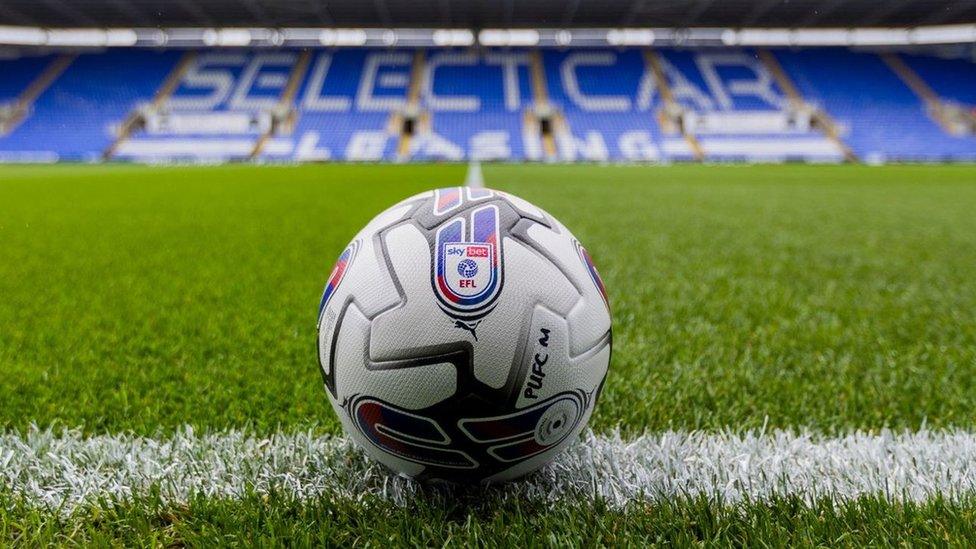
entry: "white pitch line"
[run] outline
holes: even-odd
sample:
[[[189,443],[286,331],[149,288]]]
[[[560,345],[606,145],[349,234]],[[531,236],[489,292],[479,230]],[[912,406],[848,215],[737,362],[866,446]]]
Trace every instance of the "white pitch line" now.
[[[471,188],[484,188],[484,180],[480,163],[477,161],[473,161],[469,163],[464,186]]]
[[[497,488],[504,497],[557,499],[585,497],[602,498],[617,506],[640,500],[671,499],[682,496],[707,496],[727,503],[796,494],[810,501],[823,496],[841,500],[878,494],[894,500],[923,500],[937,494],[950,498],[976,493],[976,433],[925,430],[917,432],[854,433],[835,438],[786,431],[734,433],[671,432],[644,435],[633,440],[589,433],[538,475]],[[164,502],[182,502],[196,494],[236,499],[251,490],[260,494],[274,491],[302,498],[325,496],[361,500],[372,495],[399,504],[421,496],[417,482],[391,475],[357,451],[346,439],[300,433],[278,434],[266,439],[237,431],[198,434],[188,428],[161,439],[124,435],[82,436],[78,431],[54,432],[47,430],[0,434],[0,483],[30,504],[66,512],[101,497],[127,499],[157,489]]]

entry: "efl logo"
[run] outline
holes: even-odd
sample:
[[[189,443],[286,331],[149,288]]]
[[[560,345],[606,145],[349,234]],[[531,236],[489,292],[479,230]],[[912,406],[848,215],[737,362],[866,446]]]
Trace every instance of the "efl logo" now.
[[[465,298],[473,298],[490,289],[493,279],[491,260],[493,246],[488,244],[475,246],[467,244],[444,243],[443,248],[446,259],[445,264],[444,282],[446,288],[451,294]]]
[[[488,205],[444,223],[437,232],[435,242],[435,264],[433,285],[438,298],[447,310],[457,312],[456,318],[470,318],[470,313],[477,313],[488,306],[499,293],[502,278],[499,244],[499,231],[498,208],[493,205]]]

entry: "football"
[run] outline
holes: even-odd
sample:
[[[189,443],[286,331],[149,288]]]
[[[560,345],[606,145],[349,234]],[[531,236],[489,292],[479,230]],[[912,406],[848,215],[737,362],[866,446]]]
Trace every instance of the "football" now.
[[[397,472],[423,479],[496,482],[514,479],[542,467],[577,437],[591,415],[607,372],[611,351],[611,314],[604,285],[587,251],[559,221],[531,203],[503,192],[480,188],[457,187],[430,191],[405,200],[376,216],[341,253],[322,294],[318,324],[318,353],[325,389],[347,433],[372,457]]]

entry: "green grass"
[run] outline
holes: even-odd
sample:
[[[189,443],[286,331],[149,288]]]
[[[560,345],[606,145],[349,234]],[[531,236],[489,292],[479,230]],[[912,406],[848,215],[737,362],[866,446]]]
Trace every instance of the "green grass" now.
[[[0,405],[0,426],[19,429],[31,423],[83,426],[86,431],[152,433],[186,424],[203,427],[247,426],[262,432],[281,426],[319,424],[334,432],[338,427],[326,402],[315,360],[315,323],[319,296],[337,255],[360,227],[393,202],[432,186],[455,184],[464,177],[463,168],[422,168],[370,167],[256,169],[249,167],[170,169],[112,166],[5,169],[0,172]]]
[[[67,545],[130,546],[313,546],[362,547],[449,546],[470,547],[617,546],[686,545],[783,547],[788,546],[968,546],[976,537],[976,501],[949,502],[938,497],[923,503],[894,504],[874,497],[839,504],[822,499],[812,505],[795,498],[728,506],[702,499],[688,499],[610,509],[602,504],[501,501],[478,493],[459,500],[434,496],[403,508],[377,502],[320,499],[300,502],[280,496],[252,496],[230,501],[198,497],[183,505],[168,506],[151,497],[134,502],[118,504],[110,502],[62,519],[13,502],[0,505],[0,537],[25,546]]]
[[[604,276],[614,309],[615,345],[611,375],[594,422],[599,430],[620,423],[626,431],[669,428],[732,428],[805,426],[824,431],[883,427],[972,426],[976,407],[976,173],[973,167],[763,167],[590,168],[568,167],[537,168],[503,167],[486,170],[487,182],[538,203],[565,222],[589,248]]]
[[[615,321],[615,348],[609,379],[592,424],[598,432],[619,426],[629,436],[645,430],[801,427],[830,432],[862,428],[973,427],[976,383],[976,167],[712,167],[637,168],[485,166],[486,183],[535,201],[565,222],[591,251],[610,291]],[[63,425],[94,433],[128,431],[151,435],[189,424],[199,428],[245,428],[259,433],[311,427],[327,434],[339,431],[320,384],[314,352],[315,315],[319,294],[336,255],[361,226],[384,207],[423,189],[460,183],[462,166],[331,166],[292,167],[148,168],[129,166],[0,167],[0,429]],[[150,500],[94,510],[62,520],[5,499],[0,516],[0,541],[141,544],[310,542],[539,544],[567,542],[598,543],[836,544],[941,543],[975,538],[972,502],[897,505],[874,500],[809,506],[790,500],[728,508],[701,501],[663,503],[615,511],[567,503],[546,507],[421,500],[413,509],[324,501],[304,503],[255,497],[236,502],[199,499],[184,507],[164,507]]]
[[[965,167],[702,167],[632,168],[496,166],[484,169],[488,184],[520,194],[561,218],[591,250],[607,282],[615,314],[615,353],[607,388],[592,423],[598,431],[620,425],[626,433],[673,428],[809,427],[826,431],[864,427],[970,426],[976,410],[976,286],[972,279],[976,256],[976,169]],[[80,426],[89,432],[132,431],[149,434],[187,424],[209,428],[248,427],[259,432],[316,425],[326,432],[338,431],[320,386],[314,355],[314,323],[318,296],[334,258],[359,227],[386,206],[421,189],[458,183],[463,166],[313,166],[294,168],[3,167],[0,173],[0,394],[0,426],[11,430],[30,424]]]

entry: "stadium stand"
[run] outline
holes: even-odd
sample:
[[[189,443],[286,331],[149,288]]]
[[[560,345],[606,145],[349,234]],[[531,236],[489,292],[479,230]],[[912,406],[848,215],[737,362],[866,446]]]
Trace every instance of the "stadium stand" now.
[[[956,136],[973,135],[976,131],[976,71],[972,70],[972,64],[953,60],[913,56],[907,56],[891,53],[883,57],[889,65],[924,103],[930,116],[947,131]]]
[[[167,50],[114,49],[107,52],[0,59],[0,159],[20,161],[123,159],[136,161],[323,160],[380,161],[540,160],[565,161],[915,161],[976,160],[976,72],[971,61],[895,53],[874,53],[833,47],[799,50],[707,49],[375,49]]]
[[[532,99],[528,70],[528,54],[522,51],[494,52],[457,51],[437,51],[425,56],[423,74],[419,92],[419,105],[422,115],[419,134],[410,148],[410,158],[434,160],[460,160],[466,158],[482,160],[501,160],[526,157],[526,150],[538,151],[538,139],[523,135],[523,111],[531,105]]]
[[[951,134],[932,118],[924,103],[880,56],[872,53],[854,52],[842,49],[828,50],[780,51],[776,54],[785,68],[793,77],[805,95],[831,113],[845,128],[846,141],[859,157],[868,161],[903,160],[937,161],[954,160],[971,160],[976,158],[976,138],[972,134],[956,136]]]
[[[641,51],[632,50],[623,52],[595,51],[548,52],[543,53],[548,96],[553,109],[562,116],[556,127],[559,160],[565,161],[582,160],[596,161],[617,160],[660,160],[667,157],[667,153],[662,152],[663,138],[654,120],[654,112],[658,103],[654,80],[645,69]]]
[[[32,114],[36,99],[73,60],[72,56],[49,56],[45,55],[4,60],[0,60],[0,91],[0,141],[11,134]],[[57,156],[50,151],[38,152],[14,148],[0,154],[0,160],[27,161],[41,162],[58,160]]]
[[[941,98],[971,107],[976,107],[976,72],[972,63],[958,59],[944,59],[928,56],[898,54],[910,68],[918,74]]]
[[[103,150],[111,144],[116,129],[141,100],[151,96],[160,85],[176,54],[172,52],[160,53],[142,50],[114,50],[105,53],[50,57],[46,65],[25,89],[29,98],[36,92],[36,99],[29,101],[23,119],[0,138],[0,157],[21,160],[66,160],[85,161],[99,159]]]
[[[391,123],[391,113],[403,107],[406,101],[407,87],[410,80],[412,59],[411,52],[369,52],[362,50],[342,50],[333,52],[321,52],[314,56],[314,62],[302,85],[298,104],[299,116],[290,141],[286,140],[276,151],[266,150],[265,158],[290,157],[299,160],[318,160],[325,159],[374,161],[395,159],[398,131]]]
[[[816,128],[813,122],[816,112],[796,92],[786,93],[794,88],[768,56],[747,50],[694,52],[672,50],[659,52],[656,63],[662,76],[659,86],[669,86],[673,101],[663,118],[672,118],[671,124],[683,132],[697,155],[712,160],[759,160],[768,161],[799,160],[818,161],[843,159],[843,149]]]
[[[3,76],[0,80],[0,123],[0,135],[9,133],[29,112],[36,97],[43,89],[44,82],[37,81],[52,62],[52,56],[40,56],[0,60],[0,72]]]

